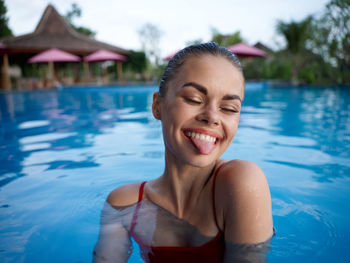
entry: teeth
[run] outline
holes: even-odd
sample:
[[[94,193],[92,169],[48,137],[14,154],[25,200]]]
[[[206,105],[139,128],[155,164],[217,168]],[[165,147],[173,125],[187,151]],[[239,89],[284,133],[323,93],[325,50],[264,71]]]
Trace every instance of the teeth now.
[[[210,142],[215,142],[216,140],[216,138],[208,135],[192,132],[188,132],[190,131],[186,132],[186,136],[193,138]]]

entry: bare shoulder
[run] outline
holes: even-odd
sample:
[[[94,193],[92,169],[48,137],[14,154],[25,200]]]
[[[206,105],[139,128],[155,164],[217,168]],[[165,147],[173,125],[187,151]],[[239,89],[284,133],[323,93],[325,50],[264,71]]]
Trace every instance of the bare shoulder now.
[[[251,190],[256,187],[262,187],[267,185],[267,181],[263,171],[256,163],[248,161],[243,160],[239,160],[235,159],[237,160],[232,160],[227,162],[224,166],[220,172],[220,177],[219,175],[218,181],[222,187],[246,188],[247,186]]]
[[[136,183],[132,183],[121,186],[113,190],[108,196],[107,201],[110,205],[115,206],[126,206],[131,205],[137,202],[138,200],[139,190],[141,185],[141,181]]]
[[[249,205],[254,205],[254,203],[260,203],[261,200],[265,200],[269,201],[270,193],[268,185],[267,180],[262,169],[258,165],[253,162],[241,160],[231,160],[226,163],[221,170],[217,178],[217,189],[219,194],[218,198],[220,198],[223,205],[227,205],[232,208],[231,203],[239,201],[242,203],[249,203]]]
[[[269,188],[266,178],[261,168],[256,164],[252,162],[239,160],[231,160],[220,170],[217,180],[217,190],[216,199],[221,213],[222,212],[225,231],[225,236],[230,241],[236,243],[255,243],[267,240],[272,234],[272,222],[271,199]]]

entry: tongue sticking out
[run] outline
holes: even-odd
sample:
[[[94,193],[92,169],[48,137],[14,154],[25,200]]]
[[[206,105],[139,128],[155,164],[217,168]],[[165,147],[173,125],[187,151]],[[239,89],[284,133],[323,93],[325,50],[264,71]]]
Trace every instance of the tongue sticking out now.
[[[207,155],[211,153],[214,150],[215,146],[215,142],[211,142],[194,138],[191,138],[192,141],[201,154]]]

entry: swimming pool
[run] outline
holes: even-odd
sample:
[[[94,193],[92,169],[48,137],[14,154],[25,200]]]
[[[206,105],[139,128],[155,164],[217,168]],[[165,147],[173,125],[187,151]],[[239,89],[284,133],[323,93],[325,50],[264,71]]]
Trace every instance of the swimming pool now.
[[[0,262],[91,262],[93,248],[97,240],[100,213],[107,194],[116,187],[125,183],[152,179],[162,173],[164,152],[159,121],[154,120],[150,110],[153,92],[157,87],[100,87],[96,88],[65,88],[61,90],[0,93]],[[258,84],[248,84],[239,129],[233,144],[223,156],[224,159],[240,158],[255,161],[262,167],[269,181],[273,205],[273,216],[276,233],[267,256],[269,262],[349,262],[350,220],[350,90],[345,88],[309,87],[285,87],[271,88]],[[129,262],[142,262],[136,248]]]

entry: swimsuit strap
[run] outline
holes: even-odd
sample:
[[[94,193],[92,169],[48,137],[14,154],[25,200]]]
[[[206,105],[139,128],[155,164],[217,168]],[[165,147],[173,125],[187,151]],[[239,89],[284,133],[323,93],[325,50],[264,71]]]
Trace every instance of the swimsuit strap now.
[[[215,192],[216,178],[220,170],[227,162],[221,164],[220,165],[216,170],[214,174],[213,182],[212,197],[213,210],[214,216],[215,221],[216,225],[220,231],[221,233],[221,230],[218,224],[216,213],[215,196]]]
[[[137,204],[135,209],[134,212],[131,223],[131,227],[130,231],[132,235],[133,233],[136,225],[138,214],[138,212],[140,208],[144,190],[144,187],[146,183],[146,181],[145,181],[141,183],[139,190],[139,195]],[[226,163],[223,163],[217,168],[214,174],[212,195],[212,199],[214,218],[215,222],[219,230],[220,230],[217,219],[216,213],[215,196],[215,192],[216,178],[218,174],[221,169]]]
[[[141,183],[139,190],[139,195],[137,204],[132,218],[130,231],[132,235],[134,233],[134,229],[136,225],[138,215],[138,211],[140,208],[143,195],[144,187],[146,183],[146,181],[145,181]]]
[[[146,183],[146,181],[145,181],[141,183],[139,191],[138,203],[140,203],[142,200],[143,195],[144,187]]]

